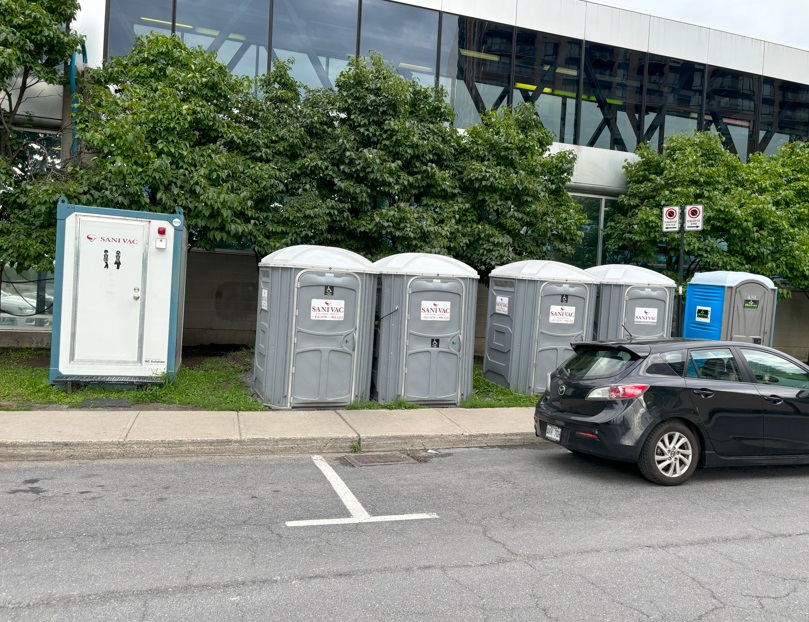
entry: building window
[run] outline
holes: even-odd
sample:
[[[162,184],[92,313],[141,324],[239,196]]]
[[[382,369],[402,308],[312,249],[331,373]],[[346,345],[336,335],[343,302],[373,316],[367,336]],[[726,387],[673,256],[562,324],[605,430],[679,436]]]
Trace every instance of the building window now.
[[[292,76],[307,86],[331,88],[336,78],[347,65],[347,58],[356,55],[358,7],[358,0],[274,0],[272,38],[273,58],[293,59]]]
[[[39,329],[50,330],[52,325],[53,289],[53,273],[30,270],[18,274],[11,267],[5,266],[0,277],[0,325],[0,329],[18,330],[23,329]]]
[[[402,76],[418,80],[422,85],[431,87],[435,85],[438,38],[438,12],[382,0],[362,0],[362,8],[360,49],[360,55],[368,55],[373,51],[379,52],[385,60],[391,63]]]
[[[573,144],[576,119],[576,100],[578,96],[582,41],[523,29],[517,29],[515,57],[515,70],[513,103],[528,102],[534,106],[545,127],[554,133],[557,142]]]
[[[725,148],[738,155],[742,161],[746,161],[748,154],[756,150],[758,141],[755,133],[756,107],[760,86],[760,76],[720,68],[711,68],[709,75],[707,88],[705,129],[717,131],[723,138]]]
[[[154,31],[168,35],[172,33],[172,0],[109,0],[108,29],[105,57],[128,55],[131,52],[136,35],[144,35]]]
[[[176,14],[175,33],[190,47],[200,46],[209,51],[217,51],[218,60],[227,66],[231,73],[251,77],[267,73],[267,48],[269,33],[269,0],[235,0],[225,3],[215,0],[176,0]]]
[[[641,130],[642,88],[644,75],[645,53],[594,43],[587,43],[585,47],[585,63],[582,100],[581,127],[579,144],[586,146],[633,152],[637,146]]]
[[[466,128],[479,122],[481,114],[488,110],[495,110],[507,104],[511,88],[511,64],[513,48],[514,27],[493,22],[449,14],[443,14],[440,59],[441,64],[439,81],[446,89],[449,101],[455,112],[455,127]]]
[[[667,138],[674,134],[698,130],[702,108],[705,73],[705,65],[650,54],[647,67],[647,86],[643,142],[652,142],[654,148],[661,150]]]
[[[758,149],[767,154],[774,154],[779,147],[789,141],[809,139],[809,86],[772,78],[763,78],[762,97],[761,122]]]

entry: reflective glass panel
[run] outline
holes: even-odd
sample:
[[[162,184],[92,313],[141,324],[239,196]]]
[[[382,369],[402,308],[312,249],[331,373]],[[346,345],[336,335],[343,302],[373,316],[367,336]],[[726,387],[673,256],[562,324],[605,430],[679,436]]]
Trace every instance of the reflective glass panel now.
[[[772,78],[763,78],[761,121],[759,136],[759,150],[769,154],[775,153],[780,146],[791,140],[809,140],[809,86]]]
[[[594,43],[587,43],[585,49],[585,69],[579,144],[622,151],[634,151],[638,143],[642,98],[642,87],[644,72],[645,53]]]
[[[8,266],[4,266],[0,283],[0,329],[43,329],[50,330],[52,324],[53,290],[53,273],[39,272],[32,270],[18,273]]]
[[[514,104],[525,101],[534,105],[545,127],[553,132],[558,142],[574,143],[576,100],[578,91],[582,41],[524,29],[518,29],[516,41],[514,90],[513,99]]]
[[[508,97],[511,86],[510,73],[514,27],[482,20],[448,14],[444,14],[442,23],[440,83],[446,88],[449,100],[455,111],[455,127],[464,128],[478,123],[483,112],[508,104]]]
[[[226,3],[219,0],[177,0],[175,33],[190,47],[200,46],[209,51],[217,50],[218,58],[232,73],[252,77],[265,73],[267,69],[267,47],[269,31],[269,0],[230,0]]]
[[[303,84],[314,87],[332,87],[337,76],[347,66],[347,58],[356,54],[356,45],[358,6],[357,0],[274,0],[272,41],[273,58],[294,59],[292,75]]]
[[[701,115],[705,74],[705,68],[702,64],[679,60],[657,55],[650,55],[648,60],[646,105],[643,141],[652,143],[653,147],[661,151],[666,138],[674,134],[698,130],[699,120]]]
[[[717,130],[723,138],[725,147],[738,155],[742,161],[746,161],[748,154],[755,150],[757,142],[754,130],[757,97],[760,86],[760,77],[753,75],[721,68],[712,68],[709,73],[706,106],[705,130]]]
[[[406,78],[415,78],[424,86],[434,86],[435,82],[438,38],[438,12],[382,0],[362,0],[360,54],[367,55],[372,51],[377,51]]]
[[[133,47],[135,36],[146,34],[152,31],[156,31],[167,35],[171,34],[172,6],[172,0],[109,0],[109,27],[106,51],[107,56],[122,56],[128,54]]]

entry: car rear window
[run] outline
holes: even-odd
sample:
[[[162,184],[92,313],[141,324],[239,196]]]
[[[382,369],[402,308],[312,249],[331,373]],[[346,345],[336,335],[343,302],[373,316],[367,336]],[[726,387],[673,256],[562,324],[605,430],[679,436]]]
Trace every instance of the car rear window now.
[[[613,348],[585,348],[576,352],[573,357],[563,364],[562,368],[571,379],[582,379],[608,377],[616,375],[627,369],[638,357],[626,351]]]

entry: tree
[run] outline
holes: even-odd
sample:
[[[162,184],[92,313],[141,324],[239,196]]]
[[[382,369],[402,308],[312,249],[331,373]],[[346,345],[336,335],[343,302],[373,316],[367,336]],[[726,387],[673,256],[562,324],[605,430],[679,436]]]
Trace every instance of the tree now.
[[[683,206],[689,204],[703,204],[705,208],[703,232],[688,232],[685,237],[685,255],[690,258],[685,270],[687,279],[698,270],[733,269],[734,255],[727,252],[730,232],[739,232],[740,222],[747,218],[740,208],[738,190],[744,180],[744,166],[735,155],[724,149],[720,136],[715,133],[676,134],[668,139],[662,153],[656,152],[645,142],[636,150],[639,160],[625,164],[628,187],[627,192],[618,199],[622,214],[615,214],[605,231],[606,246],[609,251],[622,253],[627,263],[650,264],[663,262],[667,272],[676,273],[679,254],[679,234],[662,234],[662,207],[667,206]]]
[[[458,135],[451,126],[452,112],[441,92],[402,77],[376,53],[369,58],[353,58],[335,82],[336,90],[308,90],[303,100],[301,112],[311,142],[300,164],[297,190],[281,207],[285,234],[278,239],[284,243],[324,243],[348,248],[371,258],[408,251],[439,250],[435,240],[446,236],[436,228],[447,220],[437,215],[447,208],[456,189],[452,174],[452,164],[458,141]]]
[[[14,163],[26,150],[25,141],[14,138],[13,125],[25,125],[26,119],[20,116],[21,107],[32,89],[41,83],[50,84],[62,84],[58,70],[70,57],[83,40],[64,26],[73,20],[79,7],[77,0],[0,0],[0,82],[2,86],[2,97],[0,101],[0,157],[7,166]]]
[[[461,219],[452,229],[456,239],[449,245],[453,254],[475,268],[485,279],[494,267],[523,259],[546,259],[551,253],[570,254],[581,239],[580,225],[585,221],[580,210],[564,189],[573,174],[575,155],[569,151],[548,153],[554,137],[543,126],[531,104],[520,104],[512,111],[490,111],[482,116],[481,123],[468,129],[460,148],[456,171],[462,204]]]
[[[77,0],[0,0],[0,150],[0,274],[4,263],[20,264],[24,268],[35,266],[45,269],[52,267],[53,256],[51,243],[55,217],[55,201],[42,204],[38,202],[56,188],[51,183],[60,177],[52,159],[37,142],[18,130],[31,123],[21,112],[25,101],[31,98],[37,86],[44,84],[57,85],[64,83],[59,70],[81,43],[81,38],[64,26],[73,20],[79,7]]]
[[[204,248],[251,244],[253,227],[265,217],[261,210],[283,191],[283,181],[268,146],[255,129],[272,118],[268,111],[276,101],[259,102],[253,81],[229,74],[226,66],[200,47],[189,49],[179,38],[152,34],[137,39],[130,55],[109,59],[101,70],[93,73],[84,88],[84,99],[76,115],[76,128],[86,150],[93,156],[89,163],[76,166],[72,174],[79,194],[69,198],[95,205],[168,213],[183,210],[189,227],[192,244]],[[290,106],[295,104],[294,91],[287,94]],[[261,83],[271,91],[272,76]]]
[[[745,218],[737,217],[732,235],[728,235],[727,253],[734,256],[736,268],[769,276],[801,289],[809,289],[809,144],[801,142],[790,142],[781,147],[775,155],[752,154],[747,164],[745,174],[746,179],[745,188],[738,193],[740,212]]]

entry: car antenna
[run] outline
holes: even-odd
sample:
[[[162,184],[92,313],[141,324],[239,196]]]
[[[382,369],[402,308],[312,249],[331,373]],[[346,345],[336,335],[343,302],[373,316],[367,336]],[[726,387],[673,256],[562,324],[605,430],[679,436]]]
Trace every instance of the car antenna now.
[[[634,337],[624,324],[622,324],[623,329],[625,330],[628,335],[629,335],[630,339],[634,339]]]

